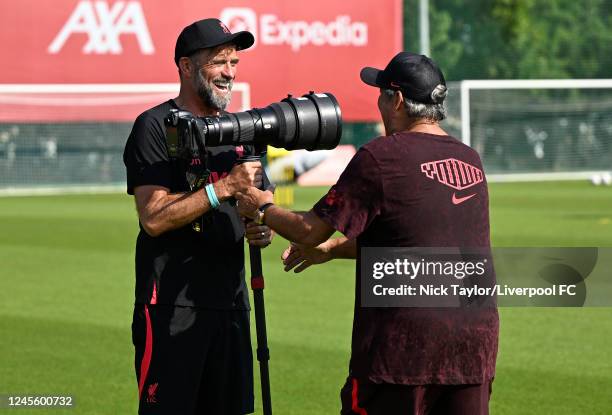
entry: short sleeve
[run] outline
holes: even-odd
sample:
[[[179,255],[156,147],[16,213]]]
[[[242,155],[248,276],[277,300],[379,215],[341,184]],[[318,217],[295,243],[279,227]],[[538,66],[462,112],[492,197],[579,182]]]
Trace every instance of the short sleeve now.
[[[378,165],[371,153],[364,149],[360,149],[352,159],[336,183],[329,191],[313,208],[314,213],[331,226],[349,238],[355,238],[365,231],[371,223],[380,212],[382,196],[382,180]]]
[[[134,194],[134,188],[143,185],[157,185],[169,188],[171,187],[171,164],[169,160],[166,148],[165,129],[155,117],[144,113],[137,118],[127,141],[123,157],[126,168],[127,176],[127,190],[128,194]]]

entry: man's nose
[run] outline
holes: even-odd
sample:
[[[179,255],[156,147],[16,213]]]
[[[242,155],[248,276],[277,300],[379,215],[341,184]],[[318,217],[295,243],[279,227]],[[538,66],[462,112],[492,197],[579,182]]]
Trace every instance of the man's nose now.
[[[236,71],[236,67],[229,62],[223,66],[222,75],[226,78],[233,80],[235,77]]]

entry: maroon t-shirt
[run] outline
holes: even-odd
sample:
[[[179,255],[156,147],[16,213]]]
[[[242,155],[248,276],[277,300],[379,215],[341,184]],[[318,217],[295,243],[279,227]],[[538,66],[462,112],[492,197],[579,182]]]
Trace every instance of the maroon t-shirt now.
[[[357,238],[357,283],[350,369],[351,376],[376,382],[403,384],[477,384],[486,382],[494,377],[498,340],[498,315],[496,309],[369,308],[361,307],[360,250],[364,247],[490,247],[490,237],[487,187],[480,158],[476,151],[452,137],[419,133],[397,133],[390,136],[379,137],[362,147],[353,158],[337,182],[312,209],[318,216],[349,238]]]

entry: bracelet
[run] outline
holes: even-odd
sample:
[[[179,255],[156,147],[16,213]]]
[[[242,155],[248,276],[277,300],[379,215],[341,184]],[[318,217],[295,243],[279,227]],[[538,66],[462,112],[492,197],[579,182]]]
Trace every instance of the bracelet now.
[[[258,210],[264,213],[267,208],[271,207],[274,203],[265,203],[265,204],[259,207]]]
[[[265,204],[259,207],[256,212],[256,216],[253,221],[259,225],[263,225],[264,224],[265,210],[273,205],[273,203],[265,203]]]
[[[213,209],[217,209],[220,205],[220,203],[218,199],[212,184],[209,184],[205,186],[205,190],[210,204]]]

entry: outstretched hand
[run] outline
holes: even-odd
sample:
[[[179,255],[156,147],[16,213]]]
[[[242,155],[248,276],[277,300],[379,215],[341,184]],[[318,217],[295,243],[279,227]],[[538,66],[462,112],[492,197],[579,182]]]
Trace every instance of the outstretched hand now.
[[[289,247],[283,252],[281,258],[285,266],[284,269],[287,272],[294,268],[294,273],[299,273],[312,265],[324,263],[332,259],[331,255],[326,243],[324,243],[316,247],[309,248],[299,244],[291,243]]]

